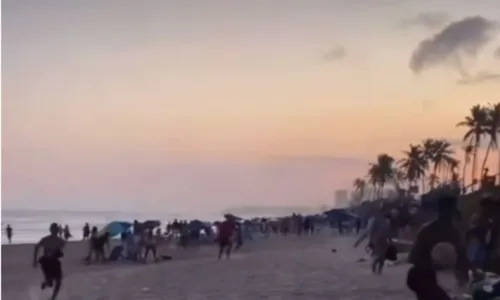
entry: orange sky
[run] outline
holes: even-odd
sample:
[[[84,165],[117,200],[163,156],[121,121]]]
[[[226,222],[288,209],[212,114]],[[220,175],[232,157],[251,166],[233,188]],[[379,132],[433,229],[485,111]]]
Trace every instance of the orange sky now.
[[[443,10],[450,16],[448,22],[477,14],[493,20],[500,20],[496,2],[473,4],[460,0],[452,6],[448,0],[388,6],[378,0],[369,5],[359,1],[326,3],[321,1],[260,3],[235,5],[223,0],[200,6],[173,3],[117,6],[119,2],[77,4],[10,0],[4,8],[2,131],[4,203],[30,205],[38,198],[58,206],[68,198],[81,199],[81,192],[95,183],[85,173],[99,174],[105,168],[110,185],[97,188],[92,197],[114,201],[129,196],[112,183],[125,168],[124,161],[144,166],[164,165],[174,162],[265,165],[270,157],[357,158],[356,166],[333,164],[334,174],[322,169],[311,176],[291,202],[302,203],[305,197],[315,197],[317,203],[329,202],[334,189],[348,186],[354,174],[364,172],[363,165],[382,151],[398,156],[402,149],[427,137],[460,139],[464,131],[454,128],[472,105],[499,101],[500,85],[495,81],[474,85],[457,85],[458,73],[447,65],[439,65],[416,76],[409,68],[409,60],[417,45],[443,28],[428,28],[415,22],[413,28],[400,28],[401,22],[432,10]],[[471,73],[499,70],[500,62],[490,55],[500,43],[497,37],[475,57],[464,60]],[[342,57],[326,61],[324,55],[340,45],[346,50]],[[73,194],[59,183],[68,176],[78,178]],[[232,202],[223,189],[211,192],[214,198],[224,198],[220,207]],[[282,194],[269,188],[269,194],[254,195],[265,203]],[[158,185],[151,193],[162,199],[173,199]],[[295,169],[297,176],[283,187],[305,176]],[[44,176],[42,187],[36,187],[39,176]],[[34,190],[29,193],[22,190],[32,185]],[[129,183],[143,180],[135,176]]]

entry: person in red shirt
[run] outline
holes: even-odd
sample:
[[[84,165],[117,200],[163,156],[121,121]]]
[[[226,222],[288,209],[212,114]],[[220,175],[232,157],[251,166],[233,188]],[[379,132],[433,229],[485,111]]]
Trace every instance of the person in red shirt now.
[[[224,252],[225,252],[227,258],[229,258],[231,253],[233,241],[234,233],[235,235],[236,224],[234,220],[230,218],[226,218],[226,220],[219,224],[218,229],[218,235],[217,239],[219,246],[219,251],[218,258],[221,259]]]

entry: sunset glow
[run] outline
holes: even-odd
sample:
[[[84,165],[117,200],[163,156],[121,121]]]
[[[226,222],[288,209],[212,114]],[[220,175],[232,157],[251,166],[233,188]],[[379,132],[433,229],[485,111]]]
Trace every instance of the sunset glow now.
[[[379,153],[386,152],[397,157],[406,146],[428,137],[461,140],[464,130],[456,127],[473,105],[500,101],[500,80],[464,85],[456,84],[462,75],[446,62],[416,74],[409,68],[410,58],[420,42],[445,28],[451,22],[477,15],[491,21],[500,21],[500,2],[453,0],[415,1],[330,1],[222,1],[67,1],[7,0],[2,3],[3,32],[2,107],[2,199],[5,207],[18,207],[113,208],[121,201],[129,208],[187,210],[192,208],[215,209],[248,204],[265,205],[331,205],[335,188],[350,188],[353,178],[365,174],[367,163]],[[492,33],[491,40],[474,56],[467,56],[462,62],[471,75],[484,71],[500,73],[500,61],[493,54],[500,44],[500,35]],[[418,13],[445,12],[441,25],[410,22]],[[337,46],[343,46],[345,53],[324,57]],[[457,145],[457,157],[462,157]]]

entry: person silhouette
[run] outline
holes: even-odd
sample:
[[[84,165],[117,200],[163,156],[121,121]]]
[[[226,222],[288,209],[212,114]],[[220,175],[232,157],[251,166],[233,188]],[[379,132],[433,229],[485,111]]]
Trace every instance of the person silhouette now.
[[[36,268],[39,264],[42,270],[44,280],[41,285],[41,289],[45,289],[47,287],[53,287],[53,292],[51,300],[55,300],[61,288],[63,276],[62,269],[62,264],[59,258],[63,257],[63,250],[66,242],[59,236],[59,225],[56,223],[52,223],[49,228],[50,234],[42,238],[35,246],[33,258],[33,267]],[[39,259],[38,256],[39,249],[43,247],[43,254]]]
[[[13,230],[9,223],[6,228],[6,236],[8,240],[8,243],[11,244],[12,242]]]

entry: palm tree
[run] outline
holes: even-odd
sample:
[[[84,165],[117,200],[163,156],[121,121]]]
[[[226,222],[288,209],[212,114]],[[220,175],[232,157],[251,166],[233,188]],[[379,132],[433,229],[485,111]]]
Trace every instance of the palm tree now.
[[[414,145],[410,144],[410,149],[406,151],[402,151],[405,157],[398,161],[400,167],[405,174],[406,179],[409,181],[410,188],[418,185],[418,180],[424,177],[428,162],[425,158],[423,148],[419,145]]]
[[[500,130],[500,103],[498,103],[493,105],[491,104],[487,107],[485,109],[487,113],[487,119],[484,125],[484,129],[485,133],[489,139],[489,141],[483,161],[481,169],[481,172],[483,172],[485,168],[488,158],[489,154],[492,149],[498,149],[498,141],[497,137]]]
[[[468,165],[469,164],[471,160],[471,156],[473,152],[474,148],[475,147],[471,144],[467,144],[469,145],[465,145],[462,149],[464,152],[464,161],[463,165],[462,184],[464,189],[466,185],[465,181],[466,171],[467,164]]]
[[[430,172],[430,167],[431,167],[435,149],[435,144],[434,139],[429,138],[422,141],[421,146],[423,153],[423,159],[425,160],[425,164],[426,168],[425,169],[425,173]],[[422,182],[424,182],[424,178],[422,178]]]
[[[372,197],[373,195],[375,199],[376,198],[379,196],[378,187],[378,179],[380,171],[378,170],[380,169],[378,165],[376,164],[370,164],[370,165],[367,176],[368,177],[368,181],[372,187]]]
[[[471,170],[472,179],[473,183],[476,182],[476,171],[477,153],[480,146],[481,138],[486,132],[484,128],[488,118],[488,114],[486,109],[479,105],[474,105],[470,110],[470,115],[465,117],[466,118],[455,126],[460,127],[466,127],[467,131],[462,140],[468,144],[474,145],[473,146],[472,171]]]
[[[359,200],[360,203],[363,199],[364,198],[367,184],[365,180],[360,178],[358,178],[354,180],[353,185],[354,189],[357,193],[357,197]]]
[[[434,150],[432,159],[433,167],[433,173],[437,175],[437,173],[440,169],[443,171],[447,171],[456,166],[458,162],[453,156],[455,152],[451,147],[452,147],[451,143],[444,139],[434,141]],[[446,172],[441,179],[446,180]]]
[[[379,191],[378,196],[381,197],[380,192],[382,192],[384,187],[386,183],[393,179],[394,173],[394,158],[387,154],[378,154],[376,163],[370,164],[370,168],[368,172],[369,182]]]
[[[395,167],[392,172],[393,172],[392,181],[394,185],[395,190],[399,193],[401,191],[401,187],[403,183],[404,183],[406,179],[406,175],[405,173],[402,169],[398,168]]]
[[[438,175],[434,173],[431,173],[428,178],[429,186],[434,187],[438,186],[440,184],[440,180]]]
[[[447,174],[445,174],[449,169],[453,165],[457,163],[455,158],[453,157],[454,151],[451,147],[452,147],[451,143],[446,140],[442,139],[427,139],[422,142],[423,154],[427,162],[428,167],[432,166],[432,172],[437,178],[438,174],[438,171],[442,171],[445,176],[443,176],[443,181]],[[434,189],[434,185],[431,184],[430,187]],[[434,180],[430,182],[434,184]]]
[[[447,166],[446,173],[445,172],[444,180],[448,181],[448,178],[450,182],[453,181],[457,181],[459,174],[460,161],[458,159],[452,158],[454,159],[450,161]],[[449,179],[448,176],[448,175],[451,175]]]

